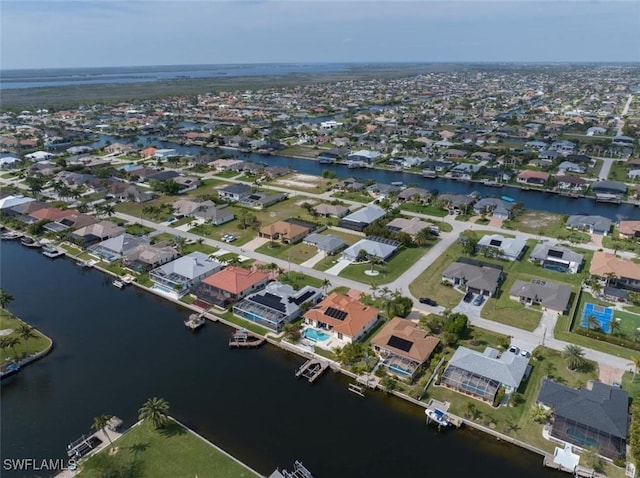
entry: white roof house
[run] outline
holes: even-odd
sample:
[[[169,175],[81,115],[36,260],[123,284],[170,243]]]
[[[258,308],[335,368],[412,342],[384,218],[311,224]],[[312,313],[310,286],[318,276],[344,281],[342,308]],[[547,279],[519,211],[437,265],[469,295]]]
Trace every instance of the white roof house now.
[[[398,242],[384,239],[374,238],[370,238],[366,239],[362,239],[345,250],[342,254],[342,258],[351,262],[356,262],[359,253],[362,249],[370,256],[376,256],[382,260],[385,260],[395,253],[400,244]]]
[[[15,196],[11,195],[0,199],[0,210],[7,209],[14,207],[18,205],[34,201],[35,199],[27,197],[21,196]]]
[[[50,159],[54,157],[54,154],[44,151],[38,151],[25,155],[25,158],[29,160],[36,161],[41,161]]]
[[[506,260],[514,261],[519,259],[522,255],[526,247],[526,241],[522,238],[508,238],[498,234],[494,234],[492,235],[485,235],[477,242],[476,249],[479,250],[486,248],[492,250],[499,257]]]
[[[187,292],[190,287],[194,285],[202,279],[222,269],[223,264],[211,258],[203,253],[195,251],[187,255],[162,265],[152,270],[149,275],[150,278],[154,283],[153,289],[168,295],[180,297]]]

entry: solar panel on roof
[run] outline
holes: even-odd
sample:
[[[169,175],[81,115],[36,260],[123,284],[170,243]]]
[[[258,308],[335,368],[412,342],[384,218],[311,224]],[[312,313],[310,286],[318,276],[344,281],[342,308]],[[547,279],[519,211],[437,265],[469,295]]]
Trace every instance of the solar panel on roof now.
[[[265,306],[272,309],[277,310],[281,312],[286,312],[286,308],[284,304],[282,304],[280,297],[270,293],[266,292],[266,293],[257,295],[250,297],[250,300],[257,303]]]
[[[403,351],[408,353],[413,344],[411,341],[393,335],[388,339],[387,345]]]
[[[336,309],[332,307],[328,307],[326,311],[325,310],[325,315],[332,318],[342,321],[346,318],[348,314],[346,312]]]
[[[289,300],[292,303],[299,305],[303,303],[312,296],[314,295],[314,291],[309,290],[300,296],[296,298],[291,297]]]
[[[561,258],[563,257],[564,251],[550,249],[548,252],[548,256],[552,257]]]
[[[500,247],[502,243],[502,241],[501,240],[494,239],[490,240],[490,246]]]

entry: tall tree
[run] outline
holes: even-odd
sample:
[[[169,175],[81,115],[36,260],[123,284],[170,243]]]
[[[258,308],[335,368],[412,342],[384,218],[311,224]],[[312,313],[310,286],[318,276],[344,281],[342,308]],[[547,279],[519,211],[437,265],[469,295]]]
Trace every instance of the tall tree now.
[[[567,362],[568,368],[573,371],[581,367],[585,364],[584,351],[581,347],[573,344],[567,345],[562,353],[563,357]]]
[[[167,424],[168,420],[169,403],[164,398],[154,397],[147,400],[139,410],[138,415],[140,420],[150,420],[155,428],[158,429],[163,427]]]
[[[640,370],[640,355],[634,357],[632,362],[628,363],[633,367],[633,376],[632,381],[635,381],[636,376]]]
[[[34,328],[26,323],[19,324],[18,331],[20,338],[24,340],[25,346],[25,352],[28,357],[29,354],[28,347],[28,343],[29,339],[38,337]]]
[[[15,336],[6,336],[1,338],[0,339],[0,348],[5,349],[10,348],[13,350],[15,359],[18,359],[18,354],[15,348],[20,342],[19,338]]]
[[[113,446],[112,440],[107,432],[107,427],[112,416],[103,414],[95,417],[91,428],[96,431],[102,430],[110,444],[111,449]]]
[[[0,288],[0,307],[4,309],[6,309],[9,303],[13,301],[15,298],[3,288]]]

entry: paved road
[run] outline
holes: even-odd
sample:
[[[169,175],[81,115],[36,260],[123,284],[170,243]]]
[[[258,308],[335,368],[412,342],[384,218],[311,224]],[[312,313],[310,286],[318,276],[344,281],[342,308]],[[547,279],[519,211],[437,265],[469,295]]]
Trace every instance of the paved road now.
[[[624,117],[627,115],[628,111],[633,99],[633,94],[630,94],[624,107],[620,116],[620,118],[617,123],[617,136],[619,136],[623,135],[623,131],[625,123],[625,121]]]

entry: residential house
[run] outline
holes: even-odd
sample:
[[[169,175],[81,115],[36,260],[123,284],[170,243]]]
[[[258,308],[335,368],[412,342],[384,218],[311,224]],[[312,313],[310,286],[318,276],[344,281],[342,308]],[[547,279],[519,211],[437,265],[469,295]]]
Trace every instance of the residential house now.
[[[490,214],[494,217],[501,219],[508,219],[512,217],[512,210],[514,205],[513,203],[497,198],[492,198],[490,197],[481,199],[473,205],[473,210],[475,214]]]
[[[640,292],[640,265],[630,260],[621,258],[611,253],[600,251],[596,251],[593,256],[589,271],[592,277],[609,286],[618,289]]]
[[[499,390],[504,387],[505,395],[501,402],[504,403],[510,394],[517,391],[529,367],[527,358],[508,351],[501,352],[490,347],[486,347],[483,353],[460,346],[450,360],[440,379],[441,385],[467,395],[494,405]]]
[[[640,238],[640,221],[620,220],[618,227],[618,234],[620,238],[625,239],[635,239]]]
[[[545,242],[536,245],[529,257],[530,261],[537,264],[546,269],[573,274],[578,273],[584,259],[582,255],[562,246],[554,245]]]
[[[150,271],[149,277],[153,284],[152,289],[176,299],[178,299],[188,292],[189,289],[196,285],[204,278],[222,269],[223,264],[198,251],[189,254],[162,265]]]
[[[200,207],[216,206],[214,202],[209,200],[205,201],[198,199],[180,199],[173,202],[172,205],[173,213],[174,217],[179,218],[190,216]]]
[[[626,184],[621,182],[615,181],[603,180],[605,181],[597,181],[592,183],[591,190],[597,195],[599,194],[612,195],[620,197],[625,195],[627,190]]]
[[[251,195],[253,189],[249,185],[241,183],[236,183],[224,187],[218,190],[218,194],[219,198],[225,200],[233,202],[237,202]]]
[[[457,212],[466,213],[469,207],[475,203],[476,199],[474,196],[468,195],[446,193],[438,196],[438,200],[442,202],[445,209],[451,212]]]
[[[130,153],[134,151],[134,147],[133,146],[121,143],[115,143],[105,146],[104,151],[109,154],[123,154]]]
[[[433,161],[428,161],[423,164],[423,172],[427,172],[444,173],[448,171],[452,167],[454,163],[450,161],[432,160]]]
[[[14,206],[6,208],[1,207],[2,203],[10,204],[14,201],[8,198],[12,198],[15,196],[8,196],[5,198],[0,199],[0,209],[3,215],[17,217],[20,221],[29,224],[37,221],[29,216],[32,212],[49,207],[50,206],[46,203],[28,198],[30,201],[21,202]],[[5,199],[9,199],[6,202]]]
[[[174,247],[166,245],[165,246],[148,244],[141,244],[132,251],[125,255],[124,260],[124,266],[137,272],[142,273],[146,272],[160,265],[171,261],[177,257],[178,253]]]
[[[256,209],[263,209],[268,207],[287,198],[288,197],[286,193],[275,193],[257,192],[253,192],[249,196],[242,198],[239,202],[239,204]]]
[[[519,280],[515,281],[509,292],[510,298],[521,302],[528,305],[541,305],[544,310],[550,310],[561,314],[565,313],[569,305],[572,290],[569,286],[552,282],[532,278],[530,282]]]
[[[363,304],[350,296],[334,292],[304,314],[305,324],[324,332],[343,342],[350,343],[356,342],[375,326],[379,318],[379,309]]]
[[[207,205],[202,204],[191,213],[191,215],[198,224],[207,224],[220,225],[234,220],[235,216],[233,210],[225,205],[220,206],[215,204]]]
[[[582,192],[587,189],[590,183],[585,179],[577,176],[565,175],[557,175],[555,177],[557,188],[558,189],[578,192]]]
[[[354,263],[358,261],[360,251],[365,251],[368,256],[375,256],[384,261],[396,253],[400,245],[399,242],[383,238],[370,237],[360,240],[343,251],[342,255],[342,259]]]
[[[399,186],[381,183],[377,183],[367,187],[366,189],[369,194],[374,197],[387,197],[391,195],[399,193],[402,190]]]
[[[180,194],[197,189],[201,184],[200,179],[194,176],[178,176],[173,178],[174,182],[180,186],[179,194]]]
[[[449,265],[442,275],[442,280],[449,282],[456,286],[463,287],[468,291],[490,297],[494,297],[500,284],[504,277],[502,268],[499,266],[466,258],[460,258],[456,261]]]
[[[320,204],[313,207],[314,212],[318,215],[322,217],[332,217],[341,218],[345,216],[349,212],[349,208],[341,205],[325,204]]]
[[[17,206],[22,204],[29,203],[35,201],[35,199],[18,195],[8,195],[0,199],[0,211],[4,212]]]
[[[353,178],[348,178],[340,181],[336,183],[332,188],[339,191],[347,191],[345,192],[354,191],[359,191],[364,190],[366,186],[364,183],[360,182]]]
[[[245,161],[233,159],[218,159],[209,163],[209,165],[213,167],[216,171],[240,171]]]
[[[549,174],[541,171],[525,170],[518,174],[516,181],[519,183],[535,185],[541,186],[545,185],[549,177]]]
[[[543,150],[539,152],[538,157],[538,158],[553,161],[557,159],[560,155],[561,154],[556,151],[550,150]]]
[[[342,218],[339,222],[339,227],[341,227],[357,231],[362,231],[368,226],[376,220],[385,216],[386,212],[382,209],[373,205],[368,205]]]
[[[400,232],[408,234],[413,238],[422,230],[427,229],[434,235],[439,235],[439,228],[438,228],[432,224],[425,222],[416,217],[409,219],[398,217],[386,224],[386,228],[394,232]]]
[[[381,156],[380,152],[375,151],[363,150],[353,151],[347,158],[349,161],[362,162],[369,164],[371,164]]]
[[[125,233],[125,228],[107,220],[104,220],[99,222],[87,225],[72,232],[70,236],[71,241],[85,248],[97,243],[120,235]]]
[[[265,272],[255,269],[245,269],[240,267],[230,266],[203,279],[193,290],[193,292],[201,302],[212,304],[225,308],[230,304],[239,300],[265,286],[269,279],[269,275]]]
[[[44,229],[54,232],[58,232],[70,229],[74,229],[93,224],[100,220],[94,216],[81,213],[75,212],[71,214],[50,223],[44,225]]]
[[[410,201],[423,203],[427,203],[432,199],[433,195],[432,191],[420,188],[414,187],[408,187],[398,193],[397,198],[398,201]]]
[[[541,405],[551,410],[553,418],[550,433],[553,438],[570,443],[585,449],[590,448],[598,449],[598,453],[608,458],[613,459],[625,456],[626,452],[629,429],[629,397],[627,392],[621,388],[605,384],[599,381],[593,381],[590,387],[578,389],[572,388],[555,382],[548,378],[543,378],[537,401]]]
[[[160,160],[161,161],[179,157],[179,153],[174,149],[157,149],[153,155],[154,159]]]
[[[476,249],[479,252],[483,252],[489,256],[499,258],[504,260],[513,261],[519,260],[526,248],[526,240],[520,237],[512,238],[508,238],[498,234],[494,234],[492,235],[485,235],[477,242]]]
[[[607,236],[609,235],[612,225],[612,221],[608,218],[602,216],[570,215],[566,222],[566,227],[570,229],[574,229],[600,235]]]
[[[134,251],[134,249],[141,245],[150,243],[150,239],[146,237],[135,236],[125,233],[120,235],[110,238],[93,245],[88,248],[89,253],[107,262],[112,262],[121,259]]]
[[[303,243],[314,246],[320,251],[324,252],[328,255],[332,255],[346,247],[346,243],[339,237],[331,234],[322,234],[312,233],[303,238]]]
[[[371,341],[372,348],[382,359],[382,366],[388,372],[403,378],[412,378],[416,373],[429,359],[440,342],[438,338],[428,335],[426,331],[417,327],[414,322],[398,317],[393,317],[376,335]]]
[[[586,169],[583,165],[569,161],[562,161],[558,166],[558,170],[564,174],[570,173],[581,174],[586,174]]]
[[[308,304],[312,306],[318,303],[324,296],[321,290],[307,285],[296,291],[292,286],[278,282],[271,282],[262,290],[249,295],[233,305],[233,313],[238,316],[251,321],[280,333],[284,326],[300,316],[303,309],[303,304]]]
[[[259,232],[259,236],[274,241],[278,240],[286,244],[294,244],[301,241],[304,237],[315,229],[315,226],[311,224],[306,224],[301,221],[293,219],[287,219],[262,227]]]

